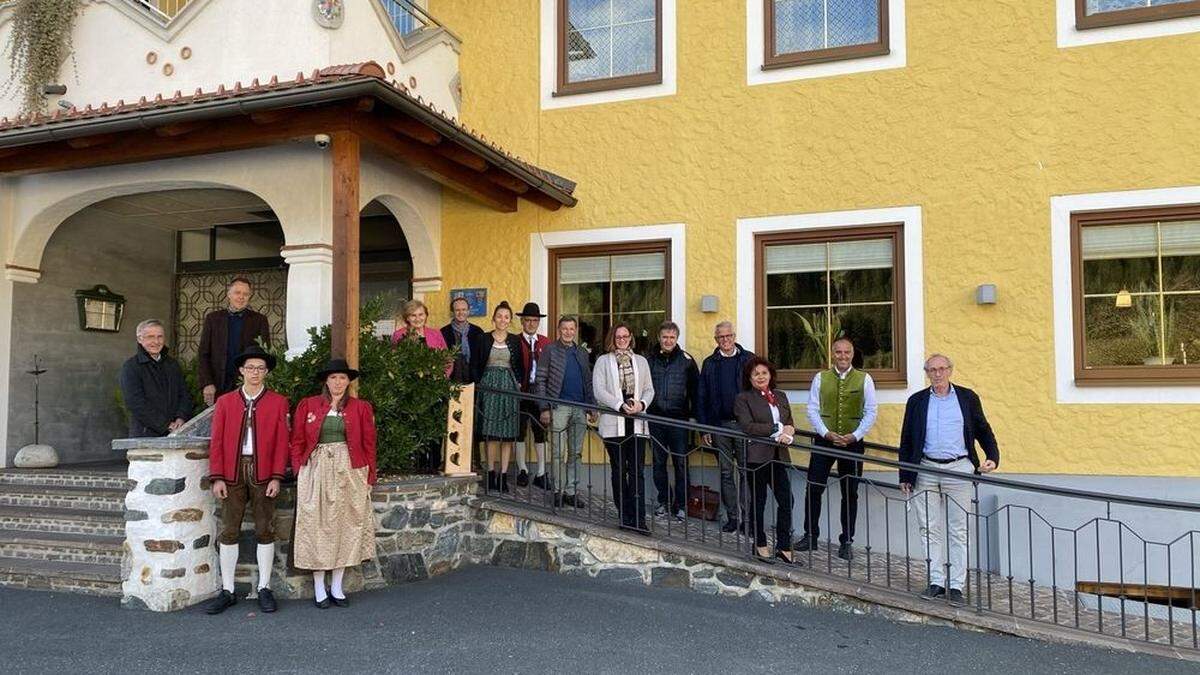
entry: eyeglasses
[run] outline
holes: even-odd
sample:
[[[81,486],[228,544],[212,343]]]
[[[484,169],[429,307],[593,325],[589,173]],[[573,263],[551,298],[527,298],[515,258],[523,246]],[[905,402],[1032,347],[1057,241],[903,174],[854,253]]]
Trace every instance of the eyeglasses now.
[[[267,372],[268,368],[264,366],[242,366],[242,370],[252,372]]]
[[[619,334],[614,336],[614,340],[628,340],[632,338],[632,334]]]
[[[928,367],[925,369],[927,373],[934,373],[949,372],[953,369],[950,367]]]
[[[728,334],[715,335],[715,339],[719,340],[732,339],[736,336],[732,333]]]

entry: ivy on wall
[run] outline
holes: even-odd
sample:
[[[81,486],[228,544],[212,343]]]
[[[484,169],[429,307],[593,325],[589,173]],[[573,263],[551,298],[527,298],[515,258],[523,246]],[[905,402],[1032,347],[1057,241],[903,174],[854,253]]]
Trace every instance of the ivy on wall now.
[[[72,49],[71,32],[81,5],[80,0],[17,0],[13,8],[12,32],[7,46],[12,74],[12,78],[7,85],[20,84],[23,112],[27,114],[44,111],[46,101],[42,87],[57,80],[60,68]]]

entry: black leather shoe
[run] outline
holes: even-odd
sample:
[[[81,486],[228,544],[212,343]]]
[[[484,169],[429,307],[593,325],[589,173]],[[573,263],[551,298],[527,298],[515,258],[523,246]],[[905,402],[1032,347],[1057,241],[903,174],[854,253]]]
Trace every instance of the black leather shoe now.
[[[510,493],[509,478],[507,473],[502,473],[499,475],[500,491],[503,493]]]
[[[547,479],[547,474],[542,474],[533,477],[531,480],[533,486],[543,490],[547,490],[551,489]]]
[[[944,597],[946,593],[946,588],[936,584],[931,584],[919,597],[926,600],[931,600]]]
[[[258,589],[258,604],[261,611],[265,613],[274,613],[277,609],[277,604],[272,592],[268,587]]]
[[[500,487],[499,477],[496,471],[489,470],[487,476],[487,490],[490,492],[499,491]]]
[[[797,542],[793,544],[793,551],[818,551],[818,537],[806,534]]]
[[[721,529],[721,532],[726,533],[735,533],[738,529],[738,521],[734,518],[730,518]]]
[[[528,486],[529,482],[529,476],[527,471],[521,470],[518,474],[516,481],[517,486],[522,487]]]
[[[777,549],[774,552],[774,557],[785,564],[790,565],[797,565],[799,564],[796,558],[794,551]]]
[[[577,495],[564,495],[562,500],[564,505],[572,506],[578,509],[586,508],[587,504],[583,498]]]
[[[314,605],[319,609],[328,609],[331,605],[330,599],[328,595],[325,600],[317,601],[314,597]]]
[[[844,542],[839,545],[837,556],[842,559],[849,561],[853,559],[852,545],[848,542]]]
[[[206,605],[205,610],[207,614],[213,615],[221,613],[231,606],[235,605],[237,601],[236,596],[226,590],[222,590],[219,595],[215,597]]]
[[[950,589],[949,594],[949,604],[953,606],[960,607],[965,606],[966,603],[963,592],[959,589]]]
[[[335,605],[342,608],[345,608],[349,606],[348,598],[339,598],[331,594],[327,597]]]

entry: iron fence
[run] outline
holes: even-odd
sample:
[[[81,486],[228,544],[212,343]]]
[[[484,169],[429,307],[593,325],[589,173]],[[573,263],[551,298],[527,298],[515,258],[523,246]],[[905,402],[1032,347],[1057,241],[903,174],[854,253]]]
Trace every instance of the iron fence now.
[[[813,572],[900,592],[928,594],[930,583],[941,578],[949,588],[957,575],[963,577],[961,598],[945,593],[929,601],[1107,635],[1200,650],[1197,530],[1192,529],[1200,504],[1098,492],[900,462],[893,446],[865,443],[866,454],[815,444],[815,437],[800,430],[789,448],[789,460],[746,465],[746,447],[752,441],[764,441],[734,429],[648,415],[628,415],[596,406],[477,386],[475,418],[477,440],[495,418],[495,399],[511,401],[530,427],[546,431],[546,477],[524,485],[483,482],[482,494],[594,523],[614,525],[637,533],[750,557],[760,556],[754,539],[767,544],[764,562],[799,565]],[[796,462],[817,454],[849,462],[858,469],[831,481],[815,505],[806,502],[808,468]],[[858,492],[857,528],[847,548],[832,537],[841,518],[833,502],[848,491]],[[960,490],[915,488],[905,496],[892,471],[902,468],[919,471],[923,477],[959,484]],[[814,545],[792,550],[793,563],[776,559],[771,548],[788,549],[799,543],[791,534],[807,515],[821,535]],[[951,526],[922,536],[922,514],[935,514],[964,523],[965,540],[953,538]],[[599,414],[621,417],[626,433],[619,439],[598,439],[592,421]],[[668,429],[687,438],[682,451],[668,447]],[[681,480],[689,502],[679,515],[677,496]],[[533,406],[550,408],[550,419],[528,409]],[[776,527],[791,511],[794,527]],[[644,461],[657,455],[659,462],[647,473]],[[492,418],[483,408],[488,397],[493,397]],[[580,417],[588,424],[578,446]],[[593,461],[601,448],[608,460],[600,463]],[[671,476],[677,461],[683,472]],[[718,474],[726,467],[724,486]],[[657,482],[645,476],[658,471]],[[931,560],[943,560],[931,571]]]

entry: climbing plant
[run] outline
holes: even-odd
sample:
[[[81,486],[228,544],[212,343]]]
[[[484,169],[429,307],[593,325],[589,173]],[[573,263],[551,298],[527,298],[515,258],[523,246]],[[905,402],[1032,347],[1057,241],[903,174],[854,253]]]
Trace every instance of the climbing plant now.
[[[7,48],[13,77],[6,87],[16,83],[21,88],[22,112],[28,114],[44,111],[45,101],[42,89],[45,84],[55,82],[62,64],[71,51],[72,44],[71,35],[73,26],[80,7],[80,0],[18,0],[13,7],[12,30]]]

